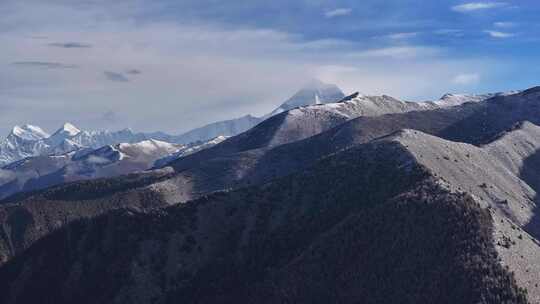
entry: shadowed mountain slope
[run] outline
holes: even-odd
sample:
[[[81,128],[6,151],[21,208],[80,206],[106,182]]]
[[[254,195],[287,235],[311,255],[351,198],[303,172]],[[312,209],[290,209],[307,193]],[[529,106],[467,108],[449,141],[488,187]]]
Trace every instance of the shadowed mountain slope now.
[[[229,192],[213,194],[191,202],[148,214],[131,211],[119,211],[94,219],[75,222],[46,237],[0,269],[0,294],[3,303],[26,303],[36,301],[43,303],[232,303],[360,303],[526,303],[526,295],[509,272],[498,261],[492,215],[471,196],[447,191],[448,185],[420,163],[417,156],[404,143],[416,135],[431,142],[431,136],[406,132],[341,152],[318,162],[314,167],[264,185]]]
[[[360,144],[405,128],[418,129],[428,133],[466,140],[471,140],[475,143],[484,141],[501,132],[488,128],[481,140],[474,140],[464,132],[450,132],[455,124],[460,124],[487,108],[499,115],[506,115],[506,103],[510,103],[515,107],[530,107],[530,111],[520,110],[521,115],[514,115],[514,119],[527,118],[538,121],[540,114],[534,111],[539,98],[523,100],[524,92],[518,95],[498,97],[490,100],[464,104],[460,106],[431,110],[419,111],[370,117],[362,117],[349,121],[322,133],[299,141],[271,148],[250,149],[269,142],[261,139],[266,134],[274,134],[273,126],[282,126],[271,121],[275,119],[282,119],[289,114],[285,113],[276,116],[248,132],[228,140],[213,148],[182,159],[174,163],[177,173],[166,173],[163,178],[153,179],[143,178],[144,184],[132,183],[128,191],[157,193],[160,198],[155,205],[159,207],[165,204],[174,204],[195,199],[209,192],[260,184],[298,171],[308,167],[321,158],[355,145]],[[36,204],[36,202],[47,202],[52,205],[61,204],[71,215],[67,221],[62,218],[58,221],[64,224],[74,219],[87,216],[84,211],[70,211],[70,202],[74,201],[84,203],[84,195],[79,194],[79,184],[84,189],[100,189],[103,212],[114,209],[116,204],[106,204],[107,199],[114,200],[114,195],[118,190],[115,185],[124,184],[121,178],[100,182],[89,181],[82,184],[76,183],[39,193],[12,198],[8,202],[15,203],[16,208],[26,208],[25,204]],[[33,232],[29,242],[17,242],[26,245],[13,250],[8,256],[25,248],[33,241],[48,233],[49,229],[37,230],[33,227]],[[354,107],[357,103],[351,102],[343,107]],[[58,216],[54,212],[50,217],[52,222]],[[478,121],[477,126],[485,125],[485,121]],[[1,208],[14,208],[10,205]],[[309,112],[312,107],[304,108]],[[246,150],[239,153],[234,152],[239,150]],[[269,128],[263,128],[267,123]],[[3,230],[10,230],[9,226]],[[311,120],[318,119],[312,116]]]
[[[446,103],[438,103],[432,102],[424,103],[406,102],[387,96],[364,96],[355,94],[340,102],[295,108],[271,117],[248,131],[232,138],[213,148],[175,161],[171,165],[180,170],[200,163],[212,158],[261,148],[270,148],[308,138],[342,124],[358,117],[376,117],[390,113],[402,113],[414,111],[424,111],[447,107]]]

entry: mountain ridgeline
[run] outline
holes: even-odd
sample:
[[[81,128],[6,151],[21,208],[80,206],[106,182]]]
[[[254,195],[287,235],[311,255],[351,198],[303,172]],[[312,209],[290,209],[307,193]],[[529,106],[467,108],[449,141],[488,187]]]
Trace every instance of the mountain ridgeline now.
[[[277,108],[270,113],[260,117],[248,115],[235,119],[217,122],[189,131],[181,135],[170,138],[167,141],[187,144],[196,141],[207,141],[219,136],[234,136],[242,133],[250,129],[266,119],[282,112],[290,110],[298,107],[338,102],[345,97],[344,93],[336,85],[324,83],[318,80],[312,80],[290,98],[283,103]]]
[[[499,299],[516,303],[526,303],[525,292],[518,287],[513,276],[498,263],[492,235],[492,218],[471,197],[451,193],[441,188],[424,168],[416,164],[404,147],[392,142],[379,142],[350,150],[324,160],[308,170],[263,186],[216,194],[182,205],[147,214],[130,211],[120,211],[91,220],[77,221],[43,239],[0,270],[0,278],[13,283],[0,287],[4,302],[81,303],[152,303],[231,303],[276,303],[291,302],[314,303],[342,302],[471,303],[494,303]],[[30,265],[33,271],[22,276],[22,270]]]
[[[160,132],[150,133],[135,133],[128,129],[114,132],[108,131],[83,131],[68,122],[51,135],[35,125],[15,126],[11,133],[0,145],[0,165],[4,165],[0,172],[0,199],[19,193],[32,191],[72,181],[109,177],[162,167],[177,159],[213,146],[230,137],[241,133],[274,114],[269,114],[259,118],[248,115],[240,119],[220,122],[188,132],[182,135],[174,136]],[[290,108],[339,101],[344,95],[337,86],[325,84],[319,81],[313,81],[279,107]]]
[[[247,131],[186,155],[181,153],[157,163],[153,170],[118,177],[77,181],[9,198],[0,203],[0,254],[3,263],[0,274],[0,302],[5,303],[361,303],[540,303],[540,219],[539,215],[540,167],[540,87],[518,92],[477,95],[446,95],[434,102],[406,102],[387,96],[353,95],[329,102],[338,95],[333,86],[316,84],[316,95],[299,93],[297,97],[312,96],[300,105],[290,102]]]

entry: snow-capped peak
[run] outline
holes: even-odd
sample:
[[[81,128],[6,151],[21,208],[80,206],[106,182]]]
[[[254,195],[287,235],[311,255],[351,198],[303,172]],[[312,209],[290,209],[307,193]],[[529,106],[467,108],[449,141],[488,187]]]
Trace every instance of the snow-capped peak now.
[[[22,126],[15,126],[12,130],[11,135],[12,135],[25,140],[32,141],[43,139],[49,137],[49,134],[48,134],[43,130],[39,127],[31,125],[26,125]]]
[[[59,134],[61,133],[63,134],[71,137],[76,135],[80,133],[82,131],[76,127],[72,124],[68,122],[67,121],[61,128],[55,132],[55,134]]]
[[[296,107],[330,103],[336,102],[345,97],[344,93],[334,84],[327,84],[317,79],[313,79],[294,95],[268,115],[271,116],[276,115],[282,112],[290,110]]]
[[[59,145],[66,139],[71,139],[77,135],[82,132],[80,130],[70,123],[65,123],[61,128],[56,131],[53,135],[46,139],[45,138],[46,143],[50,146],[55,147]]]

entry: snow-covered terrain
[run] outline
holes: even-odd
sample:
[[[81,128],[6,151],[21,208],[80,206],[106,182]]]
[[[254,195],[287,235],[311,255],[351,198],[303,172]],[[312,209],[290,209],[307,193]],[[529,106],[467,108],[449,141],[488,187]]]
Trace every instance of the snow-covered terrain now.
[[[222,136],[207,142],[188,145],[173,144],[152,139],[134,143],[123,143],[112,145],[106,145],[97,149],[89,148],[82,148],[61,154],[42,155],[30,157],[9,164],[0,169],[0,199],[7,197],[16,193],[40,189],[55,185],[78,180],[111,177],[147,170],[158,164],[164,165],[171,161],[213,146],[227,139]]]
[[[327,84],[315,79],[314,79],[303,88],[273,111],[269,114],[265,116],[266,118],[298,107],[305,106],[337,102],[343,99],[345,95],[340,88],[333,84]]]
[[[107,145],[113,145],[121,143],[134,143],[149,139],[147,135],[140,133],[135,133],[128,129],[113,132],[111,131],[83,131],[76,127],[70,123],[66,123],[51,135],[48,134],[39,127],[31,125],[15,126],[7,138],[0,143],[0,167],[25,158],[43,155],[56,155],[79,150],[83,148],[98,148]]]
[[[382,292],[392,291],[398,281],[406,285],[394,301],[379,301],[394,303],[418,285],[432,286],[436,303],[441,290],[454,295],[457,281],[467,290],[465,295],[484,290],[491,299],[485,303],[527,303],[523,301],[501,300],[511,295],[527,296],[531,303],[540,303],[538,280],[540,260],[540,221],[538,209],[540,185],[540,87],[512,94],[474,95],[446,95],[439,100],[427,102],[408,102],[387,96],[352,95],[336,103],[301,106],[273,116],[243,134],[225,140],[222,136],[209,143],[217,146],[186,156],[194,147],[181,147],[156,141],[114,145],[68,153],[70,157],[48,156],[51,161],[29,166],[29,172],[47,172],[57,160],[64,167],[46,177],[71,176],[120,168],[132,160],[177,149],[167,167],[114,178],[80,181],[6,199],[0,207],[0,218],[5,237],[0,238],[0,261],[11,261],[2,278],[19,298],[32,286],[44,286],[48,274],[58,272],[53,279],[60,293],[69,293],[70,284],[86,285],[89,278],[80,272],[80,265],[98,259],[105,265],[113,265],[127,257],[137,261],[159,260],[165,263],[124,263],[123,276],[143,273],[135,286],[128,280],[123,288],[144,296],[139,286],[149,286],[176,264],[196,274],[187,278],[203,289],[210,280],[228,290],[230,281],[220,279],[234,277],[245,263],[236,264],[238,252],[259,264],[254,270],[268,269],[269,260],[277,263],[260,286],[268,286],[277,299],[308,287],[308,293],[319,291],[321,280],[331,283],[342,274],[344,284],[351,287],[349,295],[360,290],[374,278],[381,278],[383,285],[397,270],[404,269]],[[65,254],[79,252],[81,248],[99,248],[59,272],[55,269],[66,264]],[[34,158],[7,166],[0,176],[13,176]],[[277,252],[291,261],[276,259],[260,252]],[[326,302],[341,294],[343,284],[338,284]],[[422,280],[410,281],[411,273],[420,274]],[[491,293],[502,286],[510,288],[499,294]],[[183,296],[191,297],[192,284],[188,286]],[[286,300],[269,302],[302,302],[285,296]],[[97,283],[111,276],[104,271]],[[358,294],[356,302],[371,297]],[[302,246],[283,255],[284,249]],[[264,289],[260,299],[266,299],[269,293]],[[238,293],[244,294],[244,278]],[[306,285],[305,278],[318,277]],[[186,278],[186,271],[173,274]],[[253,269],[245,270],[247,281]],[[418,299],[425,299],[426,292],[421,292]],[[378,288],[378,281],[367,292]],[[231,240],[235,245],[231,256]]]
[[[415,103],[403,101],[386,96],[371,96],[356,94],[347,99],[342,91],[335,85],[313,80],[270,113],[261,117],[247,115],[236,119],[218,122],[175,136],[161,132],[149,133],[136,133],[129,129],[125,129],[118,131],[100,131],[82,130],[70,123],[66,123],[51,135],[39,127],[31,125],[15,126],[12,131],[4,141],[0,142],[0,166],[29,157],[52,154],[56,155],[87,148],[96,149],[100,147],[122,143],[134,143],[152,139],[173,143],[188,145],[198,142],[205,143],[221,136],[230,137],[245,132],[263,121],[288,110],[287,121],[303,115],[306,105],[309,112],[317,112],[332,113],[344,119],[349,119],[364,115],[377,115],[414,110],[421,110],[460,105],[467,102],[478,102],[496,96],[503,96],[516,92],[478,95],[454,94],[446,94],[440,100]]]
[[[169,163],[182,157],[193,154],[200,151],[214,146],[226,140],[229,137],[223,136],[219,136],[207,142],[201,143],[195,143],[189,146],[185,146],[181,149],[174,153],[160,159],[155,162],[154,167],[159,168],[165,166]]]

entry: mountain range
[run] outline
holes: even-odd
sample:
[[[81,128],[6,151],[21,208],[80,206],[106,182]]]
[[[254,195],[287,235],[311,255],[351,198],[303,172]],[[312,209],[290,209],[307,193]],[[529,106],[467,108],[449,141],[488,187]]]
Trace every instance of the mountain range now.
[[[0,143],[0,167],[25,158],[34,156],[66,153],[86,148],[92,148],[96,149],[104,146],[122,143],[135,143],[152,139],[171,143],[187,145],[201,144],[222,136],[228,137],[237,135],[249,129],[271,116],[294,107],[340,101],[344,96],[343,92],[336,86],[323,83],[317,80],[312,80],[292,97],[286,101],[271,113],[261,117],[255,117],[251,115],[246,115],[240,118],[213,123],[187,132],[180,135],[170,135],[163,132],[144,133],[134,132],[128,128],[118,131],[83,131],[70,123],[66,123],[51,135],[46,132],[38,126],[31,125],[15,126],[5,140]]]
[[[340,88],[333,84],[324,83],[316,79],[314,79],[309,82],[301,89],[271,112],[261,117],[257,117],[250,115],[246,115],[239,118],[212,123],[207,125],[187,132],[181,135],[171,137],[161,137],[161,139],[166,141],[186,144],[198,141],[208,141],[219,136],[234,136],[244,132],[250,129],[266,119],[282,112],[290,110],[297,107],[337,102],[343,99],[345,95]]]
[[[12,131],[0,145],[0,200],[16,193],[36,190],[71,181],[104,177],[110,177],[163,166],[176,159],[220,143],[228,137],[242,133],[267,118],[294,107],[311,105],[340,100],[345,96],[338,87],[313,80],[271,113],[260,118],[249,115],[238,119],[219,122],[193,130],[182,135],[174,136],[161,132],[147,133],[136,133],[129,129],[117,131],[83,131],[70,123],[66,123],[51,135],[39,127],[31,125],[15,126]]]
[[[31,125],[15,126],[5,140],[0,143],[0,164],[5,165],[29,157],[44,155],[67,153],[85,148],[97,148],[108,145],[112,145],[120,143],[134,143],[149,139],[143,133],[135,133],[128,129],[114,132],[106,131],[82,131],[70,123],[66,123],[51,135],[48,134],[39,127]]]
[[[434,102],[409,102],[386,96],[368,96],[356,93],[331,102],[321,102],[321,94],[311,103],[275,111],[251,129],[226,139],[222,138],[187,155],[176,145],[153,141],[144,143],[164,153],[178,149],[154,164],[154,169],[110,178],[86,179],[12,196],[0,202],[0,255],[2,262],[0,276],[0,302],[5,303],[233,303],[540,303],[540,220],[538,212],[540,184],[540,86],[523,91],[480,95],[446,95]],[[98,159],[122,160],[135,145],[113,145],[101,151],[71,152],[70,163],[87,164],[97,152]],[[26,139],[44,143],[49,136],[33,130]],[[152,150],[152,160],[162,153]]]

